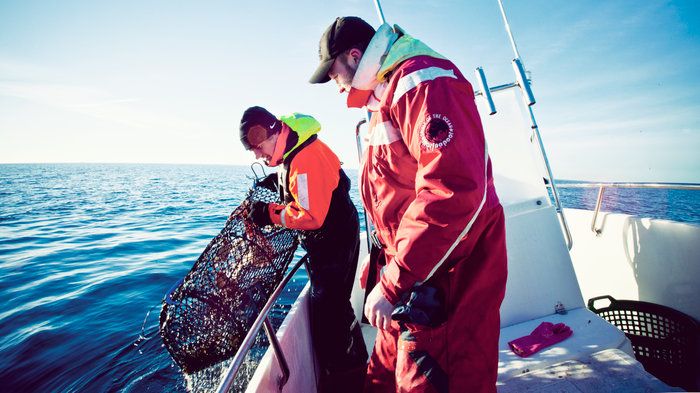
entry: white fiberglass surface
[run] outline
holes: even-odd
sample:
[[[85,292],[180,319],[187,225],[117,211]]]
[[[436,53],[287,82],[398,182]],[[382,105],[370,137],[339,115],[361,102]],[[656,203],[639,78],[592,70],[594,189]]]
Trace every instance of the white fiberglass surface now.
[[[499,383],[521,375],[526,372],[545,368],[549,366],[573,359],[580,359],[597,352],[609,349],[619,349],[628,354],[633,354],[632,348],[624,333],[584,307],[580,307],[569,311],[566,315],[554,314],[547,315],[537,319],[526,321],[501,329],[499,341],[499,364],[498,379]],[[530,334],[541,322],[564,323],[572,329],[573,333],[569,338],[526,358],[519,357],[509,348],[508,343],[513,340]]]
[[[530,320],[553,314],[558,303],[570,310],[585,306],[566,244],[553,206],[543,206],[515,215],[506,215],[506,230],[508,257],[508,275],[505,298],[501,306],[501,327],[506,327]]]
[[[564,209],[574,240],[571,256],[584,298],[589,299],[596,296],[609,295],[620,300],[638,300],[668,306],[700,320],[700,285],[696,282],[700,275],[700,241],[700,226],[666,220],[646,218],[617,213],[601,212],[598,217],[599,234],[591,230],[593,211],[574,209]]]
[[[530,126],[528,109],[524,106],[518,86],[493,92],[492,96],[496,106],[497,113],[489,116],[489,109],[486,99],[482,96],[476,97],[476,102],[482,121],[492,163],[495,185],[501,202],[505,206],[528,200],[537,199],[541,200],[545,203],[549,203],[543,181],[541,160],[537,153],[536,141],[531,143],[530,138],[532,131]]]

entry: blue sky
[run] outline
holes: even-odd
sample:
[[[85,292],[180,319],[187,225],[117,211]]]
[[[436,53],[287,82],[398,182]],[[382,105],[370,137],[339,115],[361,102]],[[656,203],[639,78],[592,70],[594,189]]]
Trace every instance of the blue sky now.
[[[378,26],[373,1],[215,2],[132,1],[0,1],[0,162],[126,162],[248,164],[254,159],[237,142],[237,123],[244,108],[259,104],[278,114],[300,112],[315,115],[323,125],[322,136],[349,167],[357,167],[353,128],[363,114],[345,109],[343,98],[332,85],[308,85],[307,80],[316,65],[318,37],[336,15],[358,15]],[[700,182],[700,1],[584,1],[504,0],[522,58],[533,79],[533,90],[538,101],[534,109],[555,176],[573,180]],[[513,81],[510,48],[496,0],[458,1],[383,0],[383,8],[389,22],[397,24],[455,62],[472,82],[474,67],[483,66],[492,86]]]

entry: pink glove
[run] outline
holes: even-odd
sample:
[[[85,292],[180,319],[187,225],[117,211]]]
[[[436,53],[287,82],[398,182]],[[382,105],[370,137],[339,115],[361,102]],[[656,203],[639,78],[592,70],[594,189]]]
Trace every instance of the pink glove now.
[[[566,325],[562,323],[554,324],[547,322],[543,322],[528,335],[514,340],[508,343],[509,346],[515,354],[521,357],[528,357],[542,349],[557,343],[567,338],[572,335],[572,330]]]

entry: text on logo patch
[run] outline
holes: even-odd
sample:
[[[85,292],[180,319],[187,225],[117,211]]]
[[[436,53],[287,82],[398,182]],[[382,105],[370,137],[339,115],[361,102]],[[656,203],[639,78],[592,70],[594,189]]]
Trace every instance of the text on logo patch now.
[[[425,149],[428,150],[440,149],[448,144],[453,138],[454,132],[452,123],[447,116],[440,114],[429,114],[425,117],[420,129],[421,146]]]

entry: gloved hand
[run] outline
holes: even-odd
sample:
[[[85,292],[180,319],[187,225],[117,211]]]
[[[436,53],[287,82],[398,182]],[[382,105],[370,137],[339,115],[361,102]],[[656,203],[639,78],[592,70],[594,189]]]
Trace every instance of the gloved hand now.
[[[402,300],[397,304],[391,316],[393,320],[405,323],[410,323],[430,327],[436,327],[442,324],[447,318],[443,305],[442,297],[437,288],[427,285],[420,285],[413,288],[403,296]]]
[[[265,188],[274,192],[277,192],[278,188],[278,177],[276,173],[274,173],[267,176],[261,180],[256,183],[257,186]]]
[[[251,206],[251,210],[249,214],[249,217],[257,226],[262,227],[273,224],[269,216],[269,208],[267,203],[258,201]]]
[[[547,347],[557,343],[571,336],[572,332],[571,328],[562,323],[553,324],[549,322],[542,322],[539,326],[532,331],[530,335],[524,336],[507,343],[515,354],[521,357],[527,357]]]

